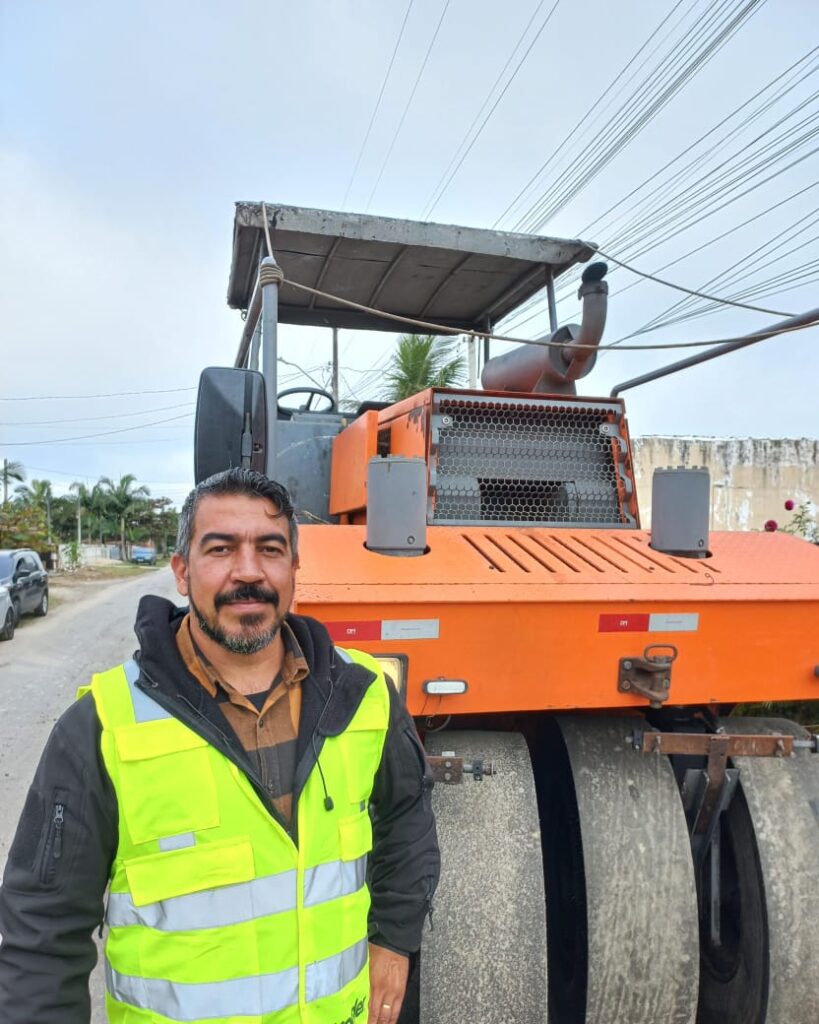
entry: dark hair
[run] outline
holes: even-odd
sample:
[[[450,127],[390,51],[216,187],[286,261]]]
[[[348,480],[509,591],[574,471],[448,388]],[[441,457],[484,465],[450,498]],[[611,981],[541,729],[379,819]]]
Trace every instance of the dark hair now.
[[[178,526],[176,549],[187,561],[189,555],[196,512],[202,499],[208,496],[245,495],[266,499],[272,502],[288,520],[290,545],[293,558],[298,556],[298,526],[289,494],[284,486],[257,471],[241,467],[233,467],[201,481],[188,495],[181,510]]]

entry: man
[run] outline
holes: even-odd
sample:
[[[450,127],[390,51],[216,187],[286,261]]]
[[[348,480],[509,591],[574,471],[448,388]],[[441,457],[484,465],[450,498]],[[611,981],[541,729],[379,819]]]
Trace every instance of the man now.
[[[430,801],[431,779],[411,718],[372,657],[334,647],[322,625],[290,613],[298,564],[297,527],[286,489],[253,471],[235,468],[200,483],[184,504],[172,569],[190,612],[156,596],[142,599],[135,625],[140,647],[134,661],[94,677],[88,691],[62,716],[49,739],[25,805],[0,892],[0,1023],[14,1024],[88,1024],[88,976],[97,958],[91,932],[101,924],[107,885],[106,1004],[111,1024],[169,1021],[271,1024],[396,1024],[412,955],[417,949],[439,873],[439,855]]]

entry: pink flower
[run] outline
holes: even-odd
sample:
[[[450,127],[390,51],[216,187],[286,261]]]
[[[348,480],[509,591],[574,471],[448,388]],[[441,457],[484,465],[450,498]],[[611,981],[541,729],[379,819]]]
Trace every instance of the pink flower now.
[[[778,529],[778,523],[774,519],[770,519],[765,522],[764,527],[765,532],[776,532]]]
[[[795,507],[795,502],[791,499],[787,499],[784,504],[784,508],[788,511],[792,511]]]

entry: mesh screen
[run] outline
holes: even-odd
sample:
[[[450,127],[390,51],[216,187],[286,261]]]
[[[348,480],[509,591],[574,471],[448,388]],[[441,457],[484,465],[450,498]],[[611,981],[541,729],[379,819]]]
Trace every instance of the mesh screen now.
[[[484,523],[581,524],[592,526],[620,525],[623,521],[617,487],[617,467],[612,443],[613,407],[562,404],[559,399],[528,400],[495,398],[486,400],[462,398],[441,398],[433,414],[439,438],[432,477],[433,501],[430,522]]]

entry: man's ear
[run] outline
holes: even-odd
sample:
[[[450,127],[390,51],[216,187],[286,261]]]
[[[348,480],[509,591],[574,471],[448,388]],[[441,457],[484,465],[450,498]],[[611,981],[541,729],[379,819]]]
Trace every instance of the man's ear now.
[[[188,575],[188,568],[186,559],[179,552],[174,552],[171,557],[170,563],[175,579],[178,593],[183,596],[189,596]]]

